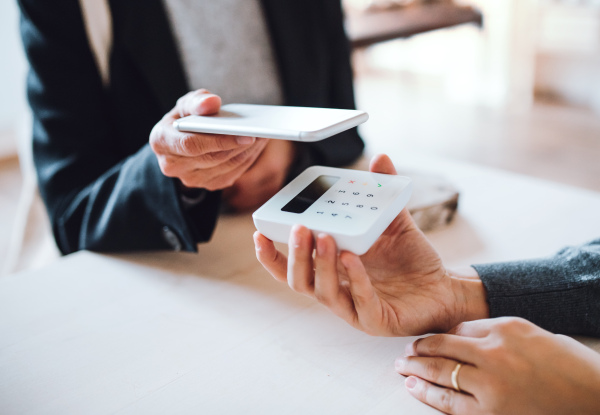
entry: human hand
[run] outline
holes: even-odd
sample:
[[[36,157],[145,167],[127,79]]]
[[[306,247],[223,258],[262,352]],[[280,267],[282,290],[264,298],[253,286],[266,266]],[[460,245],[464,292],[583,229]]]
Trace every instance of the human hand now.
[[[411,394],[425,403],[445,413],[465,415],[476,414],[569,414],[600,414],[600,355],[569,337],[550,333],[525,320],[517,318],[499,318],[467,322],[459,325],[448,334],[436,335],[418,340],[406,347],[407,356],[396,359],[396,370],[407,377],[406,386]],[[457,376],[458,386],[463,392],[454,391],[451,379],[458,362],[462,363]]]
[[[311,231],[304,227],[296,225],[292,230],[288,247],[289,259],[275,248],[274,243],[256,231],[254,236],[257,258],[266,269],[279,281],[287,282],[293,290],[316,299],[354,327],[373,335],[396,336],[413,335],[436,331],[447,331],[461,321],[487,317],[488,313],[484,288],[475,271],[471,269],[475,278],[462,278],[452,274],[444,267],[438,254],[415,224],[408,211],[404,209],[365,255],[360,257],[347,251],[338,254],[334,238],[325,234],[318,235],[315,244]],[[396,174],[393,164],[387,156],[381,155],[373,158],[369,171],[390,174]],[[316,253],[313,260],[313,250],[316,246]]]
[[[239,136],[180,132],[173,127],[173,121],[188,115],[210,115],[219,111],[221,104],[221,98],[204,89],[200,89],[189,93],[179,99],[175,107],[156,124],[150,135],[150,145],[157,157],[161,170],[166,176],[178,178],[184,186],[192,188],[203,188],[209,190],[219,190],[231,186],[255,161],[261,153],[267,143],[267,139]]]
[[[261,154],[253,165],[230,187],[224,190],[223,197],[227,204],[235,210],[241,211],[253,209],[260,206],[281,189],[289,172],[291,166],[295,158],[295,146],[291,141],[274,139],[269,141]]]

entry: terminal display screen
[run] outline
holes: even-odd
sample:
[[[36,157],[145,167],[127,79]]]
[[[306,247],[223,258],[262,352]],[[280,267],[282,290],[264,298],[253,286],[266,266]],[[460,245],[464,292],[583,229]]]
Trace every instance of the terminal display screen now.
[[[299,193],[280,210],[299,214],[304,212],[334,185],[341,177],[322,175],[317,178]]]

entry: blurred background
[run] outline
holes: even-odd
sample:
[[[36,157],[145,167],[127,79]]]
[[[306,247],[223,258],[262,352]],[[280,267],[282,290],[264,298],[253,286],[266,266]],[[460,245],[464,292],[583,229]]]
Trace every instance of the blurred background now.
[[[513,0],[493,1],[343,0],[347,16],[347,30],[353,43],[357,106],[370,113],[370,121],[361,128],[369,153],[383,152],[392,147],[408,153],[427,153],[512,171],[600,192],[600,0]],[[17,155],[25,153],[29,127],[25,91],[26,63],[21,49],[18,31],[18,12],[15,2],[4,1],[0,3],[0,51],[2,58],[0,69],[0,266],[11,244],[10,235],[19,206],[23,183],[27,181],[28,162]]]

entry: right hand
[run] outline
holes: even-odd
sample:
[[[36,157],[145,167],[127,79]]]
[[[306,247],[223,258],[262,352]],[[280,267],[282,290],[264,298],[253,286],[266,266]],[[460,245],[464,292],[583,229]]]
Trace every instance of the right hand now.
[[[186,188],[203,188],[211,191],[223,189],[232,186],[239,177],[251,167],[263,150],[269,140],[261,138],[226,135],[193,133],[181,132],[173,127],[173,121],[188,115],[208,115],[217,113],[221,105],[221,98],[204,89],[200,89],[186,94],[178,100],[176,106],[157,123],[150,134],[150,145],[157,157],[161,170],[166,176],[178,178]]]
[[[275,248],[274,243],[256,231],[254,238],[258,260],[277,280],[288,283],[293,290],[314,298],[354,327],[373,335],[388,336],[404,336],[435,332],[445,332],[462,321],[488,317],[488,312],[483,285],[474,269],[469,269],[469,274],[447,271],[436,251],[415,224],[408,211],[404,209],[365,255],[359,256],[347,251],[339,253],[334,240],[330,235],[321,234],[314,240],[311,231],[305,227],[296,225],[291,231],[289,243],[289,259]],[[387,174],[396,174],[393,164],[386,155],[374,157],[369,171]]]

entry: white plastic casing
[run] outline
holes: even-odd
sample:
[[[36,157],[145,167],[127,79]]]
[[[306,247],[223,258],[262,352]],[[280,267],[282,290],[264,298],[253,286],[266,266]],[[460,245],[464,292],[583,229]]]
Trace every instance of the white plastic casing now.
[[[173,125],[177,130],[200,133],[225,134],[249,136],[309,142],[318,141],[354,127],[364,122],[369,118],[367,113],[357,110],[264,105],[242,104],[229,104],[222,107],[218,114],[207,116],[192,115],[176,120]]]
[[[308,168],[270,199],[253,214],[254,224],[261,233],[273,241],[288,243],[291,228],[296,224],[301,224],[312,230],[314,237],[323,232],[329,234],[335,239],[339,250],[347,250],[358,255],[366,253],[388,226],[407,204],[412,191],[411,179],[403,176],[389,175],[353,170],[319,166],[314,166]],[[308,189],[314,189],[317,178],[323,181],[335,182],[311,204],[311,201],[323,191],[317,191],[313,198],[298,197],[307,194]],[[294,209],[305,210],[299,214],[285,210]]]

